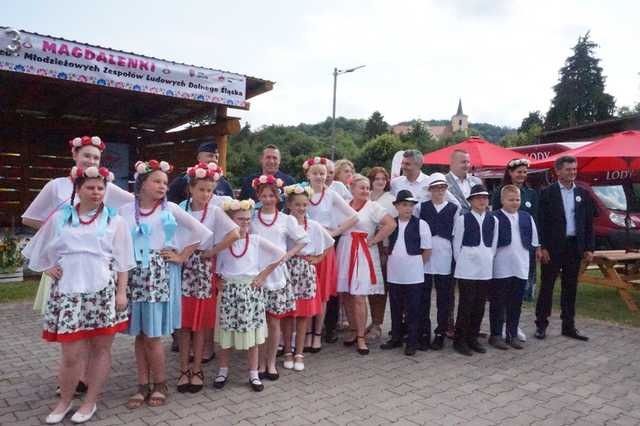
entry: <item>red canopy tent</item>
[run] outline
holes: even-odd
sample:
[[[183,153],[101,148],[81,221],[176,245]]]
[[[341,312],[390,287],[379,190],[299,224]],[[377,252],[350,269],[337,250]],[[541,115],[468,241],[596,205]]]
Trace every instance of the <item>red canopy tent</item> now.
[[[447,165],[450,163],[450,157],[453,151],[460,149],[467,151],[470,155],[472,166],[476,168],[504,168],[509,161],[515,158],[523,158],[522,154],[502,147],[485,140],[477,136],[473,136],[457,144],[453,145],[428,153],[423,156],[423,164],[430,165],[434,164]]]
[[[622,132],[616,133],[585,146],[556,154],[545,159],[532,162],[531,167],[538,168],[551,168],[557,158],[566,155],[573,155],[578,161],[578,169],[580,173],[595,173],[613,170],[628,170],[632,172],[640,169],[640,131],[631,130]]]

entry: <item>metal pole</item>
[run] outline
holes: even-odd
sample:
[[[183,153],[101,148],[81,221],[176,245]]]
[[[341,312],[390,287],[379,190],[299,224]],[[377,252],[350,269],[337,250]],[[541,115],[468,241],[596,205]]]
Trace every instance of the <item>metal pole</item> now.
[[[336,112],[336,93],[337,83],[338,69],[334,67],[333,77],[334,76],[333,93],[333,97],[332,120],[332,126],[331,135],[332,143],[331,160],[335,162],[336,144],[336,132],[335,128]]]

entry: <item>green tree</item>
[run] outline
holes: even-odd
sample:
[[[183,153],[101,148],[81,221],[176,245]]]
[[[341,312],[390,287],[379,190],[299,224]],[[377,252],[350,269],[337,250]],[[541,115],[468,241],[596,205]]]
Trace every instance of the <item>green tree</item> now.
[[[523,119],[519,128],[518,127],[518,132],[526,132],[534,126],[539,126],[540,128],[544,127],[544,118],[540,111],[529,112],[528,116]]]
[[[567,59],[564,66],[560,70],[560,80],[554,87],[555,94],[551,107],[546,116],[545,129],[555,129],[573,126],[603,120],[612,117],[615,110],[615,99],[605,92],[605,78],[602,74],[602,69],[599,65],[600,60],[594,56],[594,49],[599,46],[590,40],[590,35],[588,31],[584,36],[580,37],[573,50],[574,54]]]
[[[365,126],[364,134],[367,141],[376,137],[389,131],[389,124],[384,121],[384,117],[379,111],[375,111],[368,120]]]
[[[623,106],[619,108],[617,112],[617,116],[622,117],[630,116],[632,115],[639,114],[640,112],[640,102],[639,102],[634,106]]]
[[[391,161],[395,153],[399,151],[412,148],[410,144],[401,140],[398,136],[390,133],[386,133],[378,136],[368,141],[363,147],[355,162],[357,170],[361,170],[366,167],[367,168],[375,166],[382,166],[390,171]]]
[[[400,139],[404,142],[424,153],[437,149],[438,143],[433,137],[426,126],[420,120],[416,120],[413,125],[409,133],[400,136]]]

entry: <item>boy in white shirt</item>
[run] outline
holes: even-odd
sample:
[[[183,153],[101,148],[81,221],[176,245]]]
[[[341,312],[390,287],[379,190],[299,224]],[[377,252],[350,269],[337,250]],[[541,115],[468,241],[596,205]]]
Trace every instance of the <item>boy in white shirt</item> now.
[[[460,353],[467,356],[473,355],[473,351],[484,354],[486,350],[478,341],[481,323],[483,318],[488,291],[493,274],[493,261],[496,250],[498,234],[497,220],[487,211],[488,205],[488,192],[484,185],[478,184],[473,186],[467,199],[471,206],[471,211],[458,217],[454,229],[453,250],[456,263],[454,277],[458,279],[459,295],[459,301],[454,342],[454,349]]]
[[[520,189],[514,185],[505,185],[500,192],[502,209],[495,211],[494,215],[498,221],[498,235],[497,250],[494,261],[493,278],[489,290],[491,335],[489,339],[489,344],[498,349],[506,350],[510,346],[516,349],[524,349],[518,338],[518,326],[521,312],[521,308],[530,268],[530,253],[535,249],[538,260],[540,256],[538,237],[535,222],[529,213],[518,209],[520,205]],[[506,344],[502,337],[502,332],[506,317]]]
[[[387,279],[392,320],[392,335],[389,341],[381,345],[381,349],[386,350],[401,347],[403,339],[403,330],[402,323],[403,311],[406,311],[406,319],[407,335],[405,351],[405,355],[412,356],[416,353],[421,325],[421,318],[424,287],[423,265],[428,259],[431,253],[431,233],[426,222],[413,216],[413,210],[418,201],[409,190],[400,190],[393,204],[399,213],[396,219],[397,227],[389,238],[389,254],[387,262]]]

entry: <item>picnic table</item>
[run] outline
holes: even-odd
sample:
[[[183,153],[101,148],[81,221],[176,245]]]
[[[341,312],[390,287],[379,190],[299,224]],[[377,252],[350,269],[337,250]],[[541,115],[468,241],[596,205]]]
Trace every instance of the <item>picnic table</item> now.
[[[638,312],[638,307],[633,297],[629,291],[633,289],[640,290],[640,253],[636,252],[627,252],[624,250],[605,250],[601,251],[595,251],[592,263],[596,265],[603,276],[597,276],[589,273],[594,269],[588,268],[589,262],[582,262],[579,278],[579,282],[592,284],[604,287],[613,288],[617,289],[620,296],[631,312]]]

